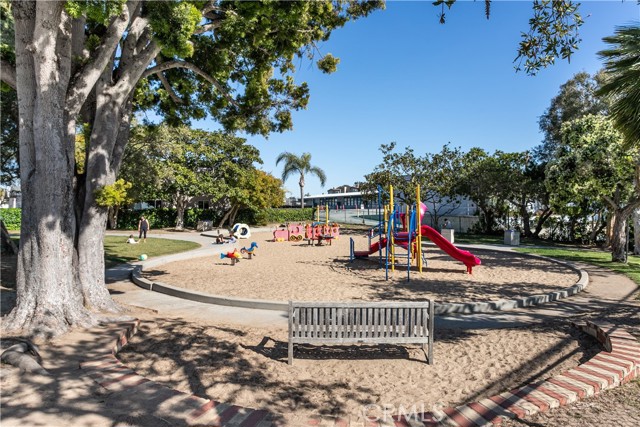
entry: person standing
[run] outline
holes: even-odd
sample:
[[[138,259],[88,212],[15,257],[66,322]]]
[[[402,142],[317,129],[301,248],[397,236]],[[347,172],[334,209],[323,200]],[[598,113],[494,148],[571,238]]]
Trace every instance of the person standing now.
[[[141,238],[143,242],[146,242],[147,232],[150,228],[148,220],[143,216],[141,216],[140,219],[138,226],[139,236],[139,242]]]
[[[451,225],[450,221],[449,220],[445,218],[444,223],[442,228],[444,229],[448,229],[452,228]]]

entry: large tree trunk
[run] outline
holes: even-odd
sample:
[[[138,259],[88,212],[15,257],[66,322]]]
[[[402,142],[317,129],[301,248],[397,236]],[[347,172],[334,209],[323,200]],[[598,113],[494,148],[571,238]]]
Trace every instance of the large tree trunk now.
[[[544,223],[550,218],[553,213],[553,210],[549,208],[546,208],[538,218],[537,221],[536,225],[535,230],[532,235],[534,238],[538,238],[540,233],[542,230]]]
[[[238,204],[232,208],[230,218],[230,227],[231,227],[235,224],[236,218],[241,206]]]
[[[637,199],[623,208],[616,209],[613,223],[612,232],[611,248],[612,254],[612,261],[626,263],[627,261],[627,222],[636,209],[640,206],[640,200]]]
[[[119,93],[110,83],[110,72],[105,72],[96,87],[96,119],[93,124],[86,163],[85,174],[84,198],[82,202],[79,234],[77,249],[79,265],[77,276],[84,298],[86,306],[100,311],[119,312],[119,308],[112,299],[105,285],[104,249],[103,244],[108,214],[108,209],[97,205],[95,201],[95,191],[114,183],[121,160],[120,146],[126,144],[130,119],[126,94]]]
[[[519,206],[520,214],[522,218],[523,224],[523,236],[526,237],[531,237],[532,233],[530,225],[530,215],[528,211],[527,210],[527,206],[526,201],[523,201]]]
[[[186,207],[187,203],[187,199],[183,196],[177,195],[175,199],[176,212],[177,214],[176,219],[175,230],[180,231],[184,230],[184,214]]]
[[[619,213],[615,216],[615,220],[613,224],[611,246],[612,258],[612,262],[627,263],[627,217],[621,213]]]
[[[73,267],[75,230],[73,174],[75,165],[74,147],[69,145],[66,133],[65,95],[69,78],[65,74],[70,66],[70,48],[62,36],[55,38],[45,36],[48,30],[65,24],[62,18],[63,2],[38,2],[25,1],[12,3],[15,23],[20,135],[21,183],[23,202],[21,236],[17,274],[17,306],[4,320],[3,326],[8,329],[23,329],[34,336],[49,337],[66,331],[69,325],[92,325],[92,318],[83,306],[82,296],[75,284]]]

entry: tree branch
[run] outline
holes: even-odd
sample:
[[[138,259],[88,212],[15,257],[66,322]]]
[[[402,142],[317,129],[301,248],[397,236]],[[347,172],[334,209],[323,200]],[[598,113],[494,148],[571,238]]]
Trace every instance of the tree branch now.
[[[160,81],[172,100],[177,104],[182,104],[184,103],[182,99],[177,95],[166,78],[162,72],[158,73],[157,74],[157,75]]]
[[[234,106],[238,107],[239,105],[226,91],[219,82],[194,64],[183,61],[174,60],[172,61],[168,61],[146,70],[142,75],[142,79],[150,75],[160,73],[160,72],[175,68],[185,68],[199,75],[211,84]]]
[[[202,34],[213,30],[220,27],[222,23],[222,21],[220,20],[216,20],[216,21],[197,27],[193,34],[197,35]]]
[[[142,7],[139,5],[134,12],[130,20],[131,23],[128,29],[126,38],[122,44],[122,52],[120,56],[119,69],[127,68],[128,65],[136,53],[137,42],[143,33],[148,24],[148,19],[140,17]]]
[[[76,115],[79,111],[96,82],[111,59],[113,54],[119,43],[128,25],[131,16],[138,6],[139,0],[129,0],[119,15],[112,18],[105,36],[102,41],[101,45],[97,48],[93,56],[93,60],[89,62],[77,72],[73,79],[72,85],[69,89],[66,105],[70,115]]]
[[[16,70],[14,66],[5,60],[0,60],[0,80],[15,89],[17,88],[17,81]]]

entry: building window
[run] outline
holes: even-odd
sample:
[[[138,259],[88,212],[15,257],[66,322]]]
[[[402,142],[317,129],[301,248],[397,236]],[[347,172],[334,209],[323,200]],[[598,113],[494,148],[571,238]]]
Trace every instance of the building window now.
[[[198,201],[198,208],[201,209],[209,209],[209,201]]]

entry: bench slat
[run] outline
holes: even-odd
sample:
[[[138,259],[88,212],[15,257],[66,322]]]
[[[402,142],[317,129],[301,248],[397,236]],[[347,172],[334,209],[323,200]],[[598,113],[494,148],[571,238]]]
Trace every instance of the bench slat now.
[[[295,302],[289,303],[289,363],[293,361],[293,343],[334,344],[373,343],[371,344],[391,343],[401,344],[410,343],[421,344],[428,353],[429,363],[432,362],[433,328],[433,302],[371,303],[359,303]]]

